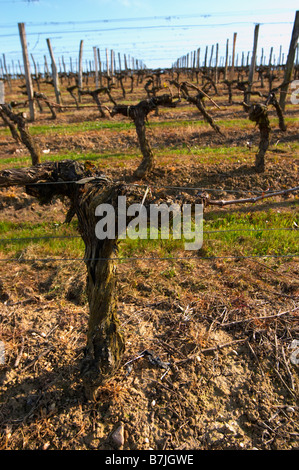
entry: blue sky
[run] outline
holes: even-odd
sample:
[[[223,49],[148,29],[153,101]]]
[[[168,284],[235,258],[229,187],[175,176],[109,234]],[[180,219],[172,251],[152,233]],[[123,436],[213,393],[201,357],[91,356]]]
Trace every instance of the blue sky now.
[[[25,23],[29,53],[33,55],[43,72],[44,54],[50,62],[46,38],[50,38],[56,59],[63,58],[68,67],[71,56],[74,66],[78,57],[80,39],[84,41],[83,63],[85,67],[93,60],[93,46],[99,48],[104,62],[106,48],[120,54],[123,61],[123,54],[143,61],[147,67],[168,67],[180,57],[200,47],[202,61],[205,47],[219,44],[219,57],[224,56],[226,42],[229,38],[231,51],[233,35],[237,31],[236,51],[240,62],[242,52],[246,54],[252,50],[254,24],[260,23],[258,58],[263,46],[265,56],[269,55],[270,47],[273,46],[275,57],[278,58],[280,44],[286,60],[296,10],[294,1],[287,0],[283,2],[263,0],[251,0],[248,4],[230,0],[223,1],[217,0],[210,2],[199,0],[79,0],[0,0],[0,59],[5,53],[6,62],[12,69],[12,62],[16,68],[19,59],[22,63],[21,47],[18,31],[18,22]]]

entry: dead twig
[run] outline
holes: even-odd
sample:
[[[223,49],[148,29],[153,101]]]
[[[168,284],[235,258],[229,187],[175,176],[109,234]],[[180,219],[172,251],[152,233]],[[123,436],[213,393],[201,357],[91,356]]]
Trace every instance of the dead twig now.
[[[26,371],[37,363],[39,359],[46,355],[50,352],[54,350],[54,347],[52,346],[43,351],[34,359],[26,366],[22,369],[22,372],[24,372]]]
[[[179,397],[179,398],[184,400],[187,404],[195,410],[195,408],[193,404],[189,402],[185,396],[180,392],[179,391],[174,389],[172,383],[167,380],[166,378],[166,381],[169,386],[170,387],[168,387],[160,382],[153,380],[153,382],[157,384],[157,385],[174,394]]]
[[[241,343],[247,341],[248,338],[241,338],[243,339],[236,340],[226,343],[221,344],[214,347],[206,348],[201,350],[200,352],[203,353],[208,353],[223,349],[224,348],[229,347],[235,344]]]
[[[292,375],[286,359],[285,352],[283,346],[282,347],[282,354],[284,362],[285,367],[290,380],[291,385],[291,389],[294,390],[295,390],[295,387],[293,377]]]
[[[199,353],[196,353],[190,356],[175,363],[176,366],[180,365],[186,362],[190,361],[194,359],[201,353],[209,353],[220,350],[224,348],[232,346],[232,345],[240,343],[245,342],[249,339],[247,338],[241,338],[243,339],[236,340],[211,347],[203,349],[200,350]]]
[[[191,83],[187,82],[184,83],[191,88],[192,88],[200,92],[201,93],[211,101],[214,105],[216,107],[219,109],[221,109],[217,103],[207,94],[200,88]]]
[[[24,338],[22,335],[22,342],[20,350],[17,356],[14,364],[14,368],[17,368],[18,367],[23,354],[24,348]]]
[[[293,392],[285,381],[282,377],[278,370],[274,367],[273,366],[273,370],[276,374],[279,379],[291,395],[293,398],[297,398],[295,393]]]
[[[160,339],[155,340],[160,343],[170,354],[178,354],[186,359],[186,356],[178,349],[176,349],[171,346]]]
[[[235,321],[226,323],[219,323],[221,326],[226,327],[248,322],[255,321],[265,320],[277,318],[281,317],[281,316],[289,314],[299,310],[299,307],[294,308],[294,309],[282,312],[279,313],[274,315],[270,315],[258,317],[253,317]]]
[[[209,197],[206,197],[205,200],[206,205],[217,205],[222,207],[230,204],[251,203],[255,203],[266,198],[279,196],[280,195],[286,195],[288,194],[299,190],[299,186],[296,186],[296,187],[274,192],[265,192],[258,196],[250,198],[237,199],[233,200],[210,200]],[[203,196],[202,193],[197,194],[201,197],[202,200]]]
[[[251,342],[247,341],[248,348],[249,348],[255,359],[261,371],[263,377],[265,377],[265,375],[260,363],[260,362],[254,350],[250,344],[250,343]]]

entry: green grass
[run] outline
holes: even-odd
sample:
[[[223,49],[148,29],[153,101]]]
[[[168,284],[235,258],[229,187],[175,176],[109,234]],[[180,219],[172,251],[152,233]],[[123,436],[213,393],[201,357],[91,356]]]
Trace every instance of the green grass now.
[[[76,229],[77,223],[73,222],[69,225],[54,223],[43,222],[37,223],[23,222],[21,221],[17,223],[5,220],[0,222],[0,250],[3,257],[21,258],[50,257],[59,257],[63,258],[67,256],[82,257],[84,250],[84,244]],[[53,238],[55,237],[67,237],[65,238]],[[66,238],[74,236],[76,238]]]
[[[293,229],[295,221],[299,225],[298,217],[290,212],[281,214],[271,210],[267,211],[251,212],[248,206],[248,213],[234,212],[221,215],[209,214],[204,215],[203,244],[201,251],[192,253],[203,257],[226,256],[287,255],[291,253],[298,253],[298,245],[299,231]],[[182,256],[182,250],[184,250],[184,239],[174,240],[170,238],[169,240],[124,240],[120,246],[120,252],[122,257],[150,256],[154,253],[160,257]],[[279,229],[289,228],[293,230],[275,230]],[[185,256],[189,256],[191,252],[185,252]]]
[[[282,214],[274,210],[250,212],[249,207],[247,212],[234,212],[219,214],[208,213],[204,217],[203,245],[200,252],[184,252],[184,239],[140,239],[134,240],[130,238],[120,241],[119,246],[119,257],[123,258],[138,257],[157,257],[168,258],[179,256],[199,255],[204,257],[223,256],[248,256],[285,255],[298,252],[298,230],[275,230],[281,228],[293,228],[295,222],[299,225],[299,215],[290,211]],[[76,220],[68,226],[59,224],[43,222],[32,224],[28,222],[19,222],[1,221],[0,226],[0,244],[1,258],[69,258],[82,258],[84,254],[84,245],[82,239],[78,236]],[[52,237],[59,236],[75,236],[75,238],[41,238],[46,236]],[[42,237],[30,241],[31,237]],[[20,240],[8,242],[11,238]]]
[[[124,130],[134,128],[134,124],[128,120],[128,122],[110,121],[83,121],[85,122],[66,124],[67,123],[59,124],[55,124],[42,126],[32,125],[30,127],[30,131],[31,135],[45,134],[49,133],[66,134],[72,134],[80,132],[91,131],[95,130],[100,131],[103,129]]]
[[[299,220],[298,213],[288,212],[281,214],[274,210],[250,212],[249,206],[247,213],[239,212],[227,213],[222,216],[214,214],[209,214],[206,219],[204,225],[204,238],[203,249],[207,256],[217,254],[221,256],[230,255],[242,256],[263,255],[286,255],[290,253],[298,253],[299,231],[294,229],[294,222],[298,224]],[[278,230],[280,229],[293,229],[291,230]]]
[[[135,128],[134,123],[129,119],[126,121],[106,120],[96,121],[85,121],[77,123],[65,123],[59,124],[53,123],[49,123],[42,125],[31,124],[29,128],[30,134],[33,136],[42,135],[51,133],[60,134],[71,134],[89,131],[100,131],[104,129],[122,131]],[[182,119],[173,119],[162,121],[157,121],[153,120],[151,115],[149,115],[149,126],[155,128],[173,127],[202,126],[209,126],[199,114],[197,119],[190,119],[186,120]],[[248,118],[228,119],[217,119],[217,112],[213,116],[218,125],[225,128],[254,128],[254,124]],[[278,123],[278,119],[275,117],[270,117],[270,121],[272,128],[277,127]],[[8,135],[11,132],[6,128],[0,129],[0,134]],[[289,123],[297,122],[297,118],[287,118],[285,120],[286,124]]]
[[[133,157],[137,157],[141,155],[140,153],[132,151],[124,153],[110,152],[97,153],[93,152],[89,152],[79,153],[74,151],[64,152],[63,153],[42,155],[41,158],[41,162],[50,161],[60,161],[66,159],[76,160],[81,161],[104,161],[109,159],[118,160],[129,160]],[[21,157],[16,157],[0,158],[0,168],[16,168],[30,166],[32,165],[30,156],[25,156]]]
[[[29,131],[32,136],[42,135],[51,133],[60,134],[66,135],[78,133],[78,132],[93,131],[93,130],[100,131],[103,129],[122,130],[130,129],[135,128],[134,123],[128,120],[128,122],[112,121],[85,121],[77,123],[64,123],[60,124],[50,123],[43,125],[29,124]],[[0,128],[0,134],[6,135],[10,134],[9,128]]]
[[[187,157],[191,156],[198,157],[199,162],[204,158],[205,163],[215,163],[225,160],[231,162],[245,162],[253,158],[255,154],[255,147],[250,150],[246,147],[232,147],[224,146],[218,147],[198,146],[193,144],[193,146],[188,146],[184,143],[173,147],[155,147],[153,151],[158,162],[160,157],[169,157],[174,158],[174,164],[178,158],[181,163],[183,156]],[[125,152],[113,152],[105,151],[100,153],[96,152],[88,152],[80,153],[76,151],[64,151],[60,153],[43,155],[41,157],[41,161],[58,161],[66,159],[99,162],[99,164],[105,164],[106,161],[118,161],[118,163],[127,161],[133,158],[141,158],[141,153],[137,146]],[[14,168],[31,166],[31,159],[29,155],[17,157],[11,156],[0,159],[0,168]],[[281,143],[280,142],[276,145],[270,147],[269,152],[286,153],[294,152],[295,158],[299,148],[299,142]],[[163,165],[163,161],[158,164]],[[280,158],[279,154],[276,158]]]
[[[223,162],[224,158],[226,162],[244,162],[254,157],[254,151],[250,150],[244,146],[245,147],[209,147],[203,146],[197,147],[196,145],[189,147],[185,144],[184,144],[178,148],[156,148],[154,153],[159,162],[159,157],[170,157],[175,159],[174,163],[183,161],[182,158],[196,157],[195,161],[201,162],[204,158],[204,163],[209,163],[213,164]],[[163,166],[163,162],[160,162],[160,166]],[[169,162],[165,163],[169,165]]]
[[[222,214],[206,213],[204,219],[204,240],[199,255],[206,256],[229,256],[284,255],[298,252],[298,231],[271,230],[267,231],[262,229],[291,228],[295,222],[299,225],[298,217],[291,211],[280,214],[276,211],[251,210],[252,206],[248,205],[248,212],[240,211],[239,207],[231,211],[227,211]],[[77,236],[76,223],[74,222],[69,226],[43,222],[33,224],[21,221],[17,223],[3,220],[0,224],[0,239],[22,238],[11,243],[0,241],[1,258],[7,257],[40,258],[46,257],[69,258],[82,258],[84,253],[84,244],[80,237],[70,238],[25,240],[25,238],[51,236]],[[185,144],[175,147],[157,147],[153,149],[158,162],[160,157],[168,157],[182,161],[182,157],[194,156],[206,163],[216,163],[220,161],[245,161],[253,157],[255,149],[249,150],[245,147],[198,147],[194,145],[188,148]],[[119,257],[148,257],[153,256],[166,257],[190,255],[190,253],[184,253],[184,240],[133,240],[128,238],[119,244]],[[134,124],[130,121],[92,121],[68,124],[30,125],[30,133],[34,136],[51,133],[72,134],[93,130],[100,131],[108,128],[112,131],[134,129]],[[63,159],[88,160],[104,164],[112,160],[120,162],[141,156],[139,148],[117,153],[105,152],[101,153],[89,152],[80,153],[72,151],[49,155],[42,155],[42,161],[58,161]],[[166,121],[152,121],[149,116],[149,127],[154,128],[174,127],[181,128],[187,127],[210,126],[201,119],[186,120],[178,119]],[[18,167],[32,165],[29,155],[20,157],[7,157],[0,160],[1,168]],[[217,123],[224,128],[243,128],[254,129],[254,123],[246,119],[217,120],[217,113],[215,112]],[[295,153],[299,146],[299,142],[279,143],[272,149]],[[273,127],[277,125],[277,117],[270,118]],[[286,118],[287,123],[296,122],[296,118]],[[1,129],[0,134],[9,134],[8,129]],[[168,276],[174,276],[174,272],[168,272]]]

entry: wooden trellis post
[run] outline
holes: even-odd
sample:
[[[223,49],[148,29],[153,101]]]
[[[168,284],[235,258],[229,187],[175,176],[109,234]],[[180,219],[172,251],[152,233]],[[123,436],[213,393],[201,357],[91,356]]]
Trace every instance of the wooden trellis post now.
[[[121,65],[121,57],[120,53],[118,53],[118,57],[119,67],[119,73],[121,73],[122,66]]]
[[[1,58],[0,59],[0,69],[1,79],[4,79],[4,73],[3,66]]]
[[[279,70],[281,65],[282,51],[282,45],[280,45],[279,53],[278,64],[277,64],[279,68]]]
[[[97,52],[97,48],[95,47],[93,47],[94,59],[95,75],[95,85],[97,89],[99,86],[99,80],[98,67]]]
[[[235,31],[233,38],[233,47],[232,56],[231,73],[231,77],[232,79],[234,75],[234,71],[235,55],[236,41],[237,37],[237,33]]]
[[[44,55],[44,71],[45,75],[50,75],[47,61],[46,55]]]
[[[249,74],[248,82],[249,82],[247,91],[248,93],[246,94],[245,101],[248,105],[250,101],[250,93],[253,81],[254,74],[256,61],[256,57],[258,40],[259,28],[259,24],[255,24],[254,37],[253,50]]]
[[[23,74],[22,66],[21,65],[20,60],[18,60],[18,64],[21,77]]]
[[[37,84],[38,89],[40,92],[39,77],[37,67],[33,54],[31,54],[31,58],[34,66],[35,74],[35,80]]]
[[[110,66],[111,72],[112,84],[114,80],[114,52],[112,49],[110,52]]]
[[[3,64],[5,72],[5,74],[10,90],[12,90],[12,88],[11,83],[9,70],[7,68],[5,54],[3,54]]]
[[[79,97],[79,101],[81,101],[81,97],[80,92],[82,88],[83,80],[82,60],[83,58],[83,44],[84,44],[83,40],[80,41],[79,52],[79,60],[78,79],[78,83]]]
[[[227,39],[226,46],[226,52],[225,63],[224,80],[228,79],[227,78],[227,71],[228,65],[229,49],[229,39]]]
[[[107,76],[110,77],[109,64],[109,55],[107,47],[105,51],[106,53],[106,68]]]
[[[212,66],[212,62],[214,49],[214,45],[212,45],[211,50],[210,58],[209,63],[209,68],[213,67]]]
[[[26,36],[25,27],[25,23],[18,23],[19,33],[21,42],[23,57],[24,66],[26,83],[26,88],[28,97],[30,116],[30,120],[33,121],[35,120],[35,113],[33,91],[32,79],[30,70],[30,66],[28,53]]]
[[[4,83],[1,79],[0,81],[0,105],[5,103],[5,90]]]
[[[264,68],[265,66],[266,59],[266,55],[264,51],[264,48],[262,48],[262,52],[260,65]]]
[[[217,42],[216,47],[216,51],[215,68],[215,82],[217,85],[218,81],[218,61],[219,49],[219,45]]]
[[[97,49],[98,60],[99,72],[99,79],[100,85],[102,88],[102,65],[100,53],[100,49],[98,47]]]
[[[272,66],[272,61],[273,51],[273,47],[271,47],[270,50],[269,61],[269,65],[268,63],[269,70]]]
[[[206,68],[207,64],[207,57],[208,51],[208,47],[207,45],[205,51],[204,64],[204,68]]]
[[[66,67],[64,59],[64,56],[62,56],[62,62],[64,74],[66,74]]]
[[[54,54],[52,48],[51,42],[49,38],[46,39],[51,59],[52,74],[54,86],[56,99],[57,104],[61,104],[61,96],[59,84],[59,79]]]
[[[286,65],[283,85],[281,86],[280,93],[280,98],[279,103],[283,112],[285,110],[285,106],[286,96],[294,65],[295,55],[298,40],[299,32],[299,9],[296,13],[294,23],[291,40],[289,48],[288,56]]]
[[[197,67],[196,65],[197,70],[199,69],[200,65],[200,48],[198,48],[197,51]]]

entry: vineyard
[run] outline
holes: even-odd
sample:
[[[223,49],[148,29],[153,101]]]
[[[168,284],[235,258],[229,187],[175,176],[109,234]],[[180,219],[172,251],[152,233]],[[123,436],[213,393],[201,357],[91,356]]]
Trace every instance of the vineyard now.
[[[279,101],[285,78],[285,66],[235,67],[187,67],[183,60],[175,68],[164,70],[130,70],[101,75],[101,83],[92,71],[83,73],[82,84],[75,73],[58,73],[54,81],[51,75],[34,74],[32,102],[28,101],[25,76],[5,77],[5,102],[0,107],[0,230],[0,338],[3,351],[0,364],[1,399],[0,422],[0,449],[5,450],[37,449],[50,450],[140,450],[208,450],[229,449],[298,450],[298,257],[298,100],[291,100],[292,88]],[[182,239],[125,239],[110,247],[92,244],[90,232],[94,231],[91,200],[112,201],[116,194],[125,194],[138,204],[204,203],[203,244],[200,250],[186,252]],[[119,338],[113,335],[112,356],[118,357],[106,379],[94,386],[94,370],[90,370],[92,305],[97,302],[118,318]],[[91,293],[90,280],[93,272],[99,282]],[[291,80],[299,79],[298,63],[292,71]],[[83,209],[90,225],[83,226],[80,216]]]

